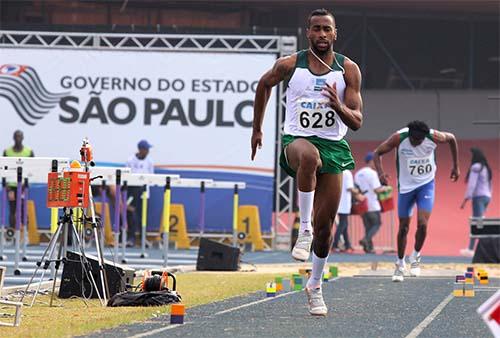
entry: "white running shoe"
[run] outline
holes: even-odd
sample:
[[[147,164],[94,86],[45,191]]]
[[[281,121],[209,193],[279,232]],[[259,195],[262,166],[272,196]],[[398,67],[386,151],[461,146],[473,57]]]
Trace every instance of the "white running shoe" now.
[[[410,276],[415,277],[419,277],[421,272],[420,265],[421,256],[417,256],[417,257],[410,256],[409,258],[410,266]]]
[[[311,315],[318,316],[326,316],[328,311],[322,295],[322,289],[320,288],[310,289],[306,287],[305,290],[308,300],[309,311]]]
[[[392,281],[395,282],[402,282],[404,281],[404,277],[405,267],[398,264],[395,264],[395,270],[392,277]]]
[[[299,232],[297,240],[294,247],[292,251],[292,257],[296,260],[304,262],[308,260],[310,255],[311,246],[313,238],[313,237],[312,233],[308,231],[304,231],[303,233]]]

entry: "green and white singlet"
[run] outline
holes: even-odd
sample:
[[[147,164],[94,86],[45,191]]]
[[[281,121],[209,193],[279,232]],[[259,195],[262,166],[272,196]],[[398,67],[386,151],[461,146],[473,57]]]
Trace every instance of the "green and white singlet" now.
[[[411,145],[408,133],[408,128],[404,128],[398,131],[400,137],[400,143],[397,149],[397,156],[398,184],[400,193],[406,193],[430,182],[435,178],[436,168],[435,154],[436,144],[433,140],[433,136],[434,130],[431,129],[421,144],[415,147]]]
[[[284,124],[284,133],[289,135],[306,137],[309,136],[317,136],[321,138],[336,141],[343,139],[346,133],[348,128],[333,109],[328,104],[328,99],[321,93],[326,83],[330,85],[336,83],[337,92],[341,102],[343,102],[346,85],[344,78],[344,70],[343,66],[345,57],[339,53],[334,53],[334,61],[331,66],[333,70],[321,75],[313,74],[309,69],[307,54],[307,50],[302,50],[297,53],[297,62],[293,73],[288,82],[286,93],[287,100],[286,105],[286,112]]]

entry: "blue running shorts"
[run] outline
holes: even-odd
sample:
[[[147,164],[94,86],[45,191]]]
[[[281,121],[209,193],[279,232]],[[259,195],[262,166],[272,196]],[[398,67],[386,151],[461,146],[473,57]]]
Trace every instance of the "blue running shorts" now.
[[[417,208],[424,211],[431,212],[433,208],[435,195],[435,181],[433,180],[407,193],[399,193],[398,198],[398,216],[401,218],[408,218],[412,216],[413,207],[416,202]]]

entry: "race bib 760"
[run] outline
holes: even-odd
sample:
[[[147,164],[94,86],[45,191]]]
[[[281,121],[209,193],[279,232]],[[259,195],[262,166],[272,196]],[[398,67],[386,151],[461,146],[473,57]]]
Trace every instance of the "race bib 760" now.
[[[426,157],[424,158],[412,158],[408,159],[407,164],[407,168],[410,175],[415,176],[423,176],[428,174],[432,172],[433,168],[432,162],[430,157]]]

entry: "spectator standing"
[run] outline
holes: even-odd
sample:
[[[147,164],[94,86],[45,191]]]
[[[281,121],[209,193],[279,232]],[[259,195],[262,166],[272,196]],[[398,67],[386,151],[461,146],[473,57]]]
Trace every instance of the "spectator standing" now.
[[[16,130],[13,135],[14,145],[4,150],[3,156],[10,157],[34,157],[34,153],[31,148],[23,144],[24,138],[24,133],[20,130]],[[8,193],[9,209],[9,224],[10,228],[15,228],[16,206],[16,193],[17,183],[11,182],[13,183],[8,183],[7,189]]]
[[[472,200],[472,217],[482,217],[486,211],[492,195],[492,187],[491,183],[492,177],[492,171],[482,150],[474,147],[470,149],[472,157],[470,166],[465,179],[467,186],[464,199],[461,205],[462,210],[465,206],[468,200]],[[460,250],[460,252],[463,256],[472,257],[474,254],[475,242],[476,242],[474,238],[470,238],[468,248]]]
[[[365,157],[366,166],[356,172],[354,180],[360,191],[367,199],[368,205],[368,210],[362,217],[365,230],[365,237],[359,241],[366,253],[374,253],[373,241],[371,241],[381,226],[381,208],[377,194],[386,190],[385,186],[382,186],[375,168],[373,160],[374,156],[374,152],[369,152]]]
[[[127,246],[135,247],[136,230],[143,231],[141,226],[142,204],[141,196],[143,191],[143,187],[130,186],[127,191],[128,197],[133,199],[128,207],[128,218]],[[126,161],[126,166],[131,168],[131,173],[140,173],[147,174],[154,173],[154,167],[153,162],[149,156],[149,151],[152,146],[147,140],[141,140],[137,146],[139,150]]]
[[[353,175],[350,170],[343,171],[342,192],[338,210],[338,223],[334,238],[332,249],[336,252],[345,252],[352,253],[353,249],[350,242],[348,234],[348,217],[351,211],[352,203],[352,199],[361,200],[365,198],[354,185]],[[342,234],[345,248],[342,250],[339,249],[339,241]]]

